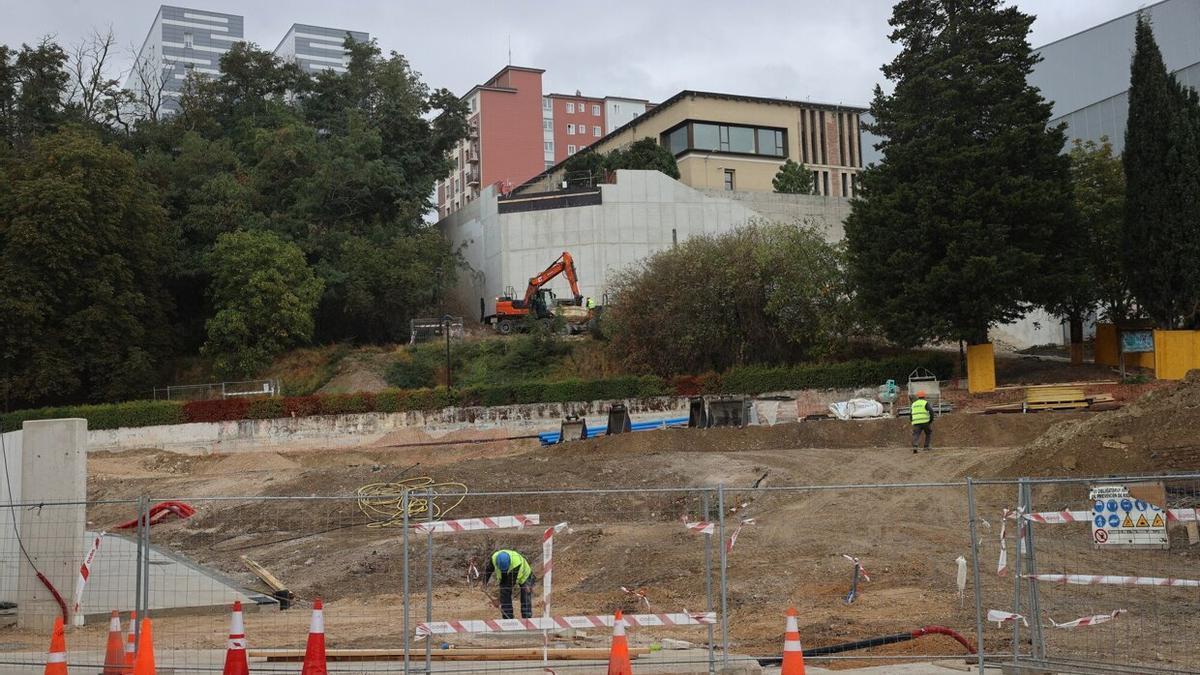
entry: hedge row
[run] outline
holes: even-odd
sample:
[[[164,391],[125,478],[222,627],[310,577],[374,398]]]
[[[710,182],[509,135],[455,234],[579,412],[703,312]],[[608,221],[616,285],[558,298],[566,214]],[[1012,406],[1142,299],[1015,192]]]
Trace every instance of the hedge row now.
[[[25,420],[73,417],[86,417],[92,430],[177,424],[188,422],[209,422],[375,412],[385,413],[437,409],[450,406],[489,406],[532,403],[547,403],[723,393],[757,394],[771,390],[846,388],[881,384],[889,378],[903,383],[915,368],[928,368],[942,380],[950,377],[955,363],[952,354],[920,353],[888,359],[777,367],[740,366],[724,374],[709,373],[695,376],[679,376],[668,381],[652,376],[632,376],[598,380],[570,380],[555,382],[529,382],[461,389],[393,389],[372,393],[336,394],[273,398],[237,398],[192,402],[144,401],[22,410],[0,415],[3,430],[19,429]]]

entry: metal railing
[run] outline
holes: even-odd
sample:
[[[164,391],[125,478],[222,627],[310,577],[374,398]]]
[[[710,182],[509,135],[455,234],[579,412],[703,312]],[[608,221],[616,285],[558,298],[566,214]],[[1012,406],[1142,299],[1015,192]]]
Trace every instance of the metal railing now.
[[[173,385],[153,389],[153,400],[207,400],[249,396],[276,396],[280,394],[280,385],[278,379],[264,379],[260,380],[234,381],[188,385]]]

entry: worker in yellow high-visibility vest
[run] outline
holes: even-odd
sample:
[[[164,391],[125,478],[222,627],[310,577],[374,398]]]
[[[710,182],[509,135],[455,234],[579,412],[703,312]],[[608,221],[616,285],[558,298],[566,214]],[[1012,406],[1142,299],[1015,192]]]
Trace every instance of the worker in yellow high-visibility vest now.
[[[513,550],[505,549],[494,552],[485,564],[482,575],[482,585],[486,587],[494,571],[498,579],[500,598],[501,619],[513,619],[513,606],[512,597],[515,588],[519,588],[522,618],[532,618],[532,595],[535,579],[530,564],[521,554]]]
[[[923,432],[924,434],[924,448],[929,450],[932,436],[931,422],[932,418],[930,408],[924,391],[918,391],[916,399],[912,401],[910,408],[912,431],[912,450],[915,455],[918,451],[918,443]]]

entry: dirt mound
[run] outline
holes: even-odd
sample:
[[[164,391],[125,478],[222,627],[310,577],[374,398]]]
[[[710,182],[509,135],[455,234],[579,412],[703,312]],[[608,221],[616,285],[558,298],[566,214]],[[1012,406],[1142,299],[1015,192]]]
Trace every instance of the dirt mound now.
[[[1186,379],[1176,385],[1153,390],[1122,409],[1073,420],[1051,428],[1029,445],[1004,473],[1011,476],[1024,475],[1042,476],[1072,473],[1083,475],[1105,475],[1163,471],[1193,470],[1200,465],[1200,386],[1200,371],[1192,371]]]

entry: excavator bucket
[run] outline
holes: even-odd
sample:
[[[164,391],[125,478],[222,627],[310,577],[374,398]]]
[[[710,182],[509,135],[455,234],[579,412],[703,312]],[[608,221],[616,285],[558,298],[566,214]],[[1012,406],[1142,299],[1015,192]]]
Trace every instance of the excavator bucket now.
[[[561,424],[559,443],[564,443],[569,441],[582,440],[587,439],[587,427],[585,419],[573,415],[565,417]]]
[[[708,427],[743,427],[749,423],[749,399],[742,397],[724,396],[708,401]]]
[[[688,428],[704,428],[708,426],[706,404],[702,396],[692,396],[689,402],[689,413]]]
[[[609,408],[607,429],[606,434],[608,435],[631,432],[631,420],[628,412],[626,408],[623,404],[614,404]]]

